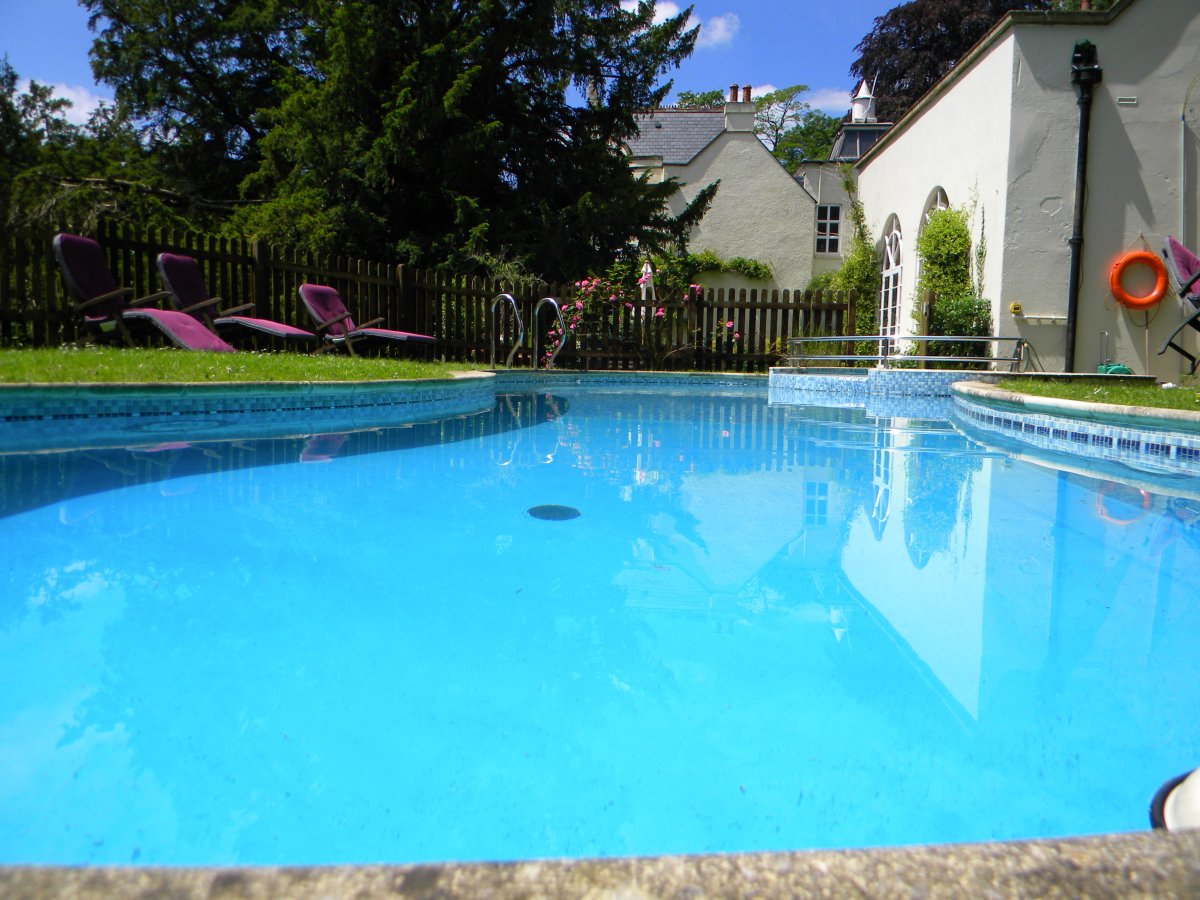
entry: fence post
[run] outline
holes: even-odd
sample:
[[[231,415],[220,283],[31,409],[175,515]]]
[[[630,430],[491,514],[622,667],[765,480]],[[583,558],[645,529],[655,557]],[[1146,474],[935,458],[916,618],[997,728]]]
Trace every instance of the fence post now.
[[[852,336],[857,333],[856,317],[857,307],[857,292],[852,289],[846,292],[845,297],[846,308],[844,316],[843,334]],[[855,353],[855,341],[848,341],[845,346],[844,354],[851,355]]]
[[[262,239],[255,239],[251,245],[251,255],[253,259],[253,271],[252,300],[259,309],[266,310],[266,301],[270,290],[269,251],[267,244]]]

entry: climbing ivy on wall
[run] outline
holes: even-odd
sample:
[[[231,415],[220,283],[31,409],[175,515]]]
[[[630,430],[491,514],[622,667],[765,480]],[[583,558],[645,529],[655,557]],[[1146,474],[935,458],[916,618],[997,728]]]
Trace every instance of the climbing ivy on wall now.
[[[938,335],[982,336],[991,333],[990,303],[982,297],[982,271],[984,255],[982,237],[974,255],[979,277],[973,278],[972,259],[972,244],[967,209],[947,208],[932,211],[915,244],[920,261],[916,295],[929,301],[928,333]],[[919,304],[913,315],[920,321],[922,310]],[[974,355],[961,352],[957,355]]]
[[[756,280],[770,280],[774,277],[770,265],[754,259],[739,257],[723,259],[710,249],[687,254],[686,260],[693,273],[712,272],[735,273]]]
[[[850,199],[849,218],[851,228],[847,253],[840,268],[832,276],[830,286],[835,292],[856,292],[855,311],[855,334],[866,335],[876,333],[877,306],[881,280],[879,255],[867,227],[864,207],[858,197],[852,168],[848,166],[842,166],[842,187]],[[856,351],[861,354],[870,354],[874,345],[863,342]]]

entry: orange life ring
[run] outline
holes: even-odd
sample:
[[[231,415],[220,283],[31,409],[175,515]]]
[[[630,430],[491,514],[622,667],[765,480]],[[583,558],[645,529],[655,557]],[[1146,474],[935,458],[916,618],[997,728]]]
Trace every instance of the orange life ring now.
[[[1114,263],[1110,271],[1109,281],[1110,289],[1117,302],[1131,309],[1142,310],[1148,309],[1162,300],[1166,293],[1168,284],[1166,269],[1162,261],[1152,252],[1145,250],[1135,250],[1124,254]],[[1147,265],[1156,275],[1156,283],[1151,292],[1143,296],[1134,296],[1127,292],[1122,285],[1122,279],[1125,272],[1131,265]]]
[[[1126,485],[1120,485],[1111,481],[1106,481],[1099,488],[1096,495],[1095,504],[1097,513],[1100,518],[1112,524],[1123,526],[1129,525],[1141,518],[1150,508],[1152,502],[1150,494],[1143,489],[1136,489],[1140,497],[1140,511],[1128,518],[1120,518],[1110,514],[1106,505],[1106,497],[1117,487],[1131,487]]]

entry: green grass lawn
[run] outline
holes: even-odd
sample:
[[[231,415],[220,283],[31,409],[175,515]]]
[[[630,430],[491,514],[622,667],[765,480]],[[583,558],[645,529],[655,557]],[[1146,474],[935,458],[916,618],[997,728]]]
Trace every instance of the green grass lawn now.
[[[1173,388],[1165,388],[1160,385],[1092,379],[1065,381],[1047,381],[1025,378],[1014,378],[1001,380],[997,386],[1014,392],[1044,397],[1120,405],[1200,411],[1200,391],[1195,384]]]
[[[0,383],[122,383],[266,382],[283,381],[353,381],[445,378],[453,371],[480,370],[488,367],[473,364],[430,362],[397,359],[352,357],[334,354],[313,355],[294,353],[222,353],[192,352],[170,349],[131,349],[84,347],[66,347],[53,349],[0,349]]]

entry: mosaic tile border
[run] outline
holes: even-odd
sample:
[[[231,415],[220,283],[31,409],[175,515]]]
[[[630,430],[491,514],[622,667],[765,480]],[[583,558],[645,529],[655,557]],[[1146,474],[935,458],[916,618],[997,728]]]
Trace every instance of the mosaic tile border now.
[[[863,410],[869,418],[893,418],[947,420],[952,416],[953,398],[938,396],[872,395],[857,397],[846,394],[817,390],[804,390],[782,387],[771,387],[768,393],[768,403],[773,406],[843,408]]]
[[[1041,450],[1049,450],[1149,468],[1162,473],[1200,474],[1200,434],[1134,424],[1124,425],[1044,412],[1020,411],[956,391],[954,398],[954,416],[971,428],[1000,435]]]
[[[0,385],[0,451],[90,445],[94,442],[157,440],[188,437],[255,436],[401,424],[427,417],[476,411],[495,403],[495,379],[488,373],[473,373],[466,377],[440,380],[337,383],[171,384],[124,385],[110,384],[47,386]]]
[[[660,372],[614,371],[594,371],[586,372],[566,370],[557,371],[497,369],[495,373],[497,390],[526,390],[566,384],[578,385],[595,384],[611,387],[652,387],[697,388],[727,387],[741,389],[767,388],[768,376],[755,373]]]
[[[951,384],[969,379],[984,382],[994,382],[1003,376],[999,373],[994,375],[964,370],[915,370],[874,368],[862,370],[866,374],[845,374],[811,373],[795,368],[771,368],[769,385],[773,388],[788,388],[804,391],[819,391],[856,397],[865,402],[867,397],[891,396],[900,397],[951,397]]]

